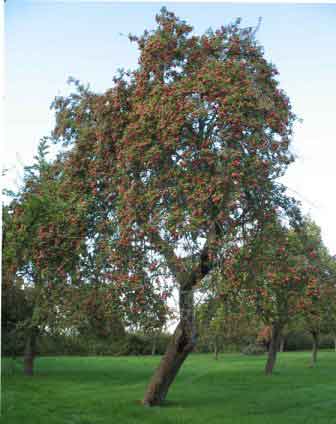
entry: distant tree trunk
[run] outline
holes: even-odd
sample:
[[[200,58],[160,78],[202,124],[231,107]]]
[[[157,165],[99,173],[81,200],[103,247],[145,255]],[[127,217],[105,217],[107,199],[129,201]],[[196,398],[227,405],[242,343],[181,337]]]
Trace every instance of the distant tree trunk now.
[[[218,338],[216,334],[214,341],[214,349],[215,359],[218,360]]]
[[[269,342],[268,356],[265,368],[265,374],[267,375],[271,375],[276,361],[277,352],[281,335],[281,329],[282,329],[278,324],[274,324],[272,327],[272,333],[270,343]]]
[[[285,338],[284,336],[281,336],[280,341],[280,345],[279,350],[280,352],[284,352]]]
[[[34,372],[34,362],[36,351],[35,353],[36,341],[36,334],[34,331],[30,331],[27,337],[24,352],[24,374],[27,376],[32,376]]]
[[[319,337],[318,332],[312,332],[313,341],[312,356],[312,366],[315,366],[317,362],[317,357],[319,341]]]
[[[336,336],[334,336],[334,343],[335,353],[336,351]]]
[[[180,307],[180,320],[165,353],[148,386],[142,403],[147,406],[156,406],[162,404],[165,399],[171,384],[174,380],[181,366],[189,354],[194,348],[196,340],[195,324],[193,314],[193,295],[192,286],[180,291],[180,297],[179,301]]]
[[[154,356],[156,352],[157,339],[157,335],[155,334],[153,334],[153,338],[152,347],[151,355]]]

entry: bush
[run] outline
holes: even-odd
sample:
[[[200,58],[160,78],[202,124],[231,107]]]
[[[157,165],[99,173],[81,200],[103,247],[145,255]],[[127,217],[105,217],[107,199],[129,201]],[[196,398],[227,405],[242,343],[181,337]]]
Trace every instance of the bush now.
[[[39,337],[37,344],[37,354],[41,356],[56,355],[97,356],[104,355],[108,356],[141,355],[148,355],[152,354],[153,338],[154,337],[138,333],[128,333],[117,339],[113,337],[100,338],[93,335],[85,337],[78,335],[51,335],[49,334]],[[170,336],[165,334],[161,334],[156,337],[155,354],[162,354],[165,352]]]
[[[134,334],[127,334],[123,345],[122,346],[124,350],[117,354],[121,355],[148,355],[152,354],[153,342],[153,336],[146,335],[133,333]],[[164,354],[170,338],[170,336],[165,334],[161,334],[156,337],[155,346],[155,354]]]
[[[286,351],[287,351],[310,350],[312,346],[312,339],[310,335],[308,333],[304,332],[290,332],[286,338],[285,347],[286,345]]]
[[[308,350],[312,349],[313,340],[311,334],[307,332],[291,332],[286,339],[286,350],[289,351]],[[319,348],[324,349],[334,349],[334,343],[332,335],[328,335],[322,334],[319,340]]]
[[[322,349],[335,349],[334,338],[331,334],[324,334],[320,336],[320,338],[319,347]]]

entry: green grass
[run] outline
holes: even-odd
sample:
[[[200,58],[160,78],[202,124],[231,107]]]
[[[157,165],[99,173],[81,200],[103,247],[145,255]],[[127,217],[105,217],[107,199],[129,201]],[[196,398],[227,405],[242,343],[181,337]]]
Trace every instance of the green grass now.
[[[190,355],[169,392],[167,405],[160,408],[146,408],[137,403],[142,396],[149,378],[160,358],[156,357],[61,357],[38,358],[36,362],[36,375],[32,378],[22,376],[19,364],[14,370],[9,360],[3,361],[2,390],[2,422],[8,424],[123,424],[153,423],[182,424],[188,423],[223,424],[336,424],[336,353],[324,351],[319,353],[319,362],[316,368],[309,368],[310,352],[280,354],[274,375],[270,377],[263,376],[265,357],[248,357],[238,354],[222,354],[217,362],[209,355]]]

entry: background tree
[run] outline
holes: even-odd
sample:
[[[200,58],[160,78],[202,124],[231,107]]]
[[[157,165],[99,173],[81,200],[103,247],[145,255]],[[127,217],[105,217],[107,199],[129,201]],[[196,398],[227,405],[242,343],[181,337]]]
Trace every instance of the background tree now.
[[[161,295],[157,294],[152,294],[148,301],[145,299],[146,308],[141,314],[137,320],[132,324],[135,328],[146,336],[152,341],[152,345],[151,354],[155,355],[157,348],[157,344],[160,336],[163,332],[167,326],[169,321],[174,319],[175,316],[171,308],[169,308],[166,302],[167,293],[163,292]]]
[[[200,344],[206,344],[214,349],[215,359],[218,359],[218,353],[227,347],[233,346],[237,349],[241,349],[249,345],[256,339],[260,325],[253,309],[248,307],[240,289],[236,290],[223,276],[220,272],[212,274],[207,284],[203,288],[206,294],[199,305],[196,310],[196,317],[197,331]]]
[[[74,270],[78,259],[78,238],[79,228],[66,226],[69,221],[66,215],[70,212],[73,205],[61,196],[59,180],[61,176],[56,166],[50,164],[46,159],[48,139],[43,139],[40,143],[34,165],[25,169],[24,181],[18,193],[12,193],[12,199],[5,209],[3,241],[3,280],[5,296],[10,298],[14,292],[14,303],[21,300],[24,313],[18,316],[17,325],[25,339],[24,360],[24,372],[28,375],[32,375],[37,338],[48,328],[49,333],[57,325],[57,321],[61,316],[59,309],[61,299],[65,298],[68,281],[64,270]],[[58,239],[53,236],[57,227]],[[12,309],[12,303],[8,301],[8,307]],[[70,192],[67,197],[72,197]]]
[[[334,340],[334,346],[336,351],[336,295],[336,256],[329,255],[328,259],[327,266],[324,278],[325,282],[322,295],[325,300],[324,315],[324,326],[327,332],[333,336]]]
[[[250,281],[250,292],[246,301],[254,303],[255,312],[271,330],[271,335],[268,350],[268,357],[265,369],[265,374],[272,374],[283,329],[297,316],[302,309],[306,298],[313,299],[317,288],[316,268],[315,264],[316,260],[315,243],[308,243],[304,226],[301,225],[293,228],[288,227],[280,222],[279,218],[275,217],[274,221],[265,226],[261,232],[251,242],[251,246],[245,245],[241,254],[242,262],[238,262],[236,266],[241,267],[240,273],[243,283]],[[247,255],[245,250],[250,250]],[[248,261],[244,266],[247,257]]]
[[[1,329],[2,333],[2,355],[12,356],[14,358],[21,355],[24,350],[23,337],[22,333],[25,322],[32,316],[31,305],[30,292],[22,290],[23,283],[20,278],[13,279],[9,274],[7,268],[10,264],[11,260],[8,254],[8,250],[2,246],[2,294],[1,298],[2,306]],[[3,241],[5,240],[7,231],[9,231],[9,219],[7,215],[8,208],[4,206],[3,215],[3,223],[2,227],[3,233]]]
[[[333,317],[335,313],[335,287],[334,283],[336,274],[335,273],[336,268],[333,259],[324,245],[321,236],[321,230],[315,223],[308,219],[304,222],[306,242],[311,248],[310,257],[314,259],[314,272],[316,276],[316,283],[310,287],[309,295],[304,299],[304,303],[301,311],[304,327],[308,330],[311,335],[313,340],[312,357],[312,366],[316,366],[320,335],[335,330],[332,325]]]

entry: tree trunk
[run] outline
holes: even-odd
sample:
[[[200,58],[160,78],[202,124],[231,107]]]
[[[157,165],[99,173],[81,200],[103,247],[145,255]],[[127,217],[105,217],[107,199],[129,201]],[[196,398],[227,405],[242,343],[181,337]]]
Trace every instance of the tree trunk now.
[[[154,356],[156,352],[157,337],[158,336],[154,334],[153,336],[153,340],[152,347],[151,355]]]
[[[317,357],[319,341],[318,333],[316,332],[312,332],[313,341],[312,356],[312,366],[315,366],[317,362]]]
[[[174,380],[181,366],[189,354],[193,349],[195,345],[196,339],[193,311],[193,292],[191,287],[180,291],[180,320],[165,353],[148,386],[142,403],[147,406],[156,406],[160,405],[164,402],[170,386]]]
[[[215,359],[218,360],[218,343],[217,336],[215,336],[214,345],[214,349]]]
[[[334,338],[334,343],[335,351],[336,353],[336,335]]]
[[[279,350],[280,352],[284,352],[285,338],[284,336],[281,336],[280,341],[280,346]]]
[[[27,337],[26,342],[24,353],[24,374],[27,376],[32,376],[34,372],[34,360],[35,356],[36,336],[35,334],[32,330]]]
[[[267,375],[271,375],[276,361],[277,352],[281,335],[281,327],[277,325],[273,325],[272,328],[272,334],[269,346],[268,352],[268,356],[265,368],[265,374]]]

